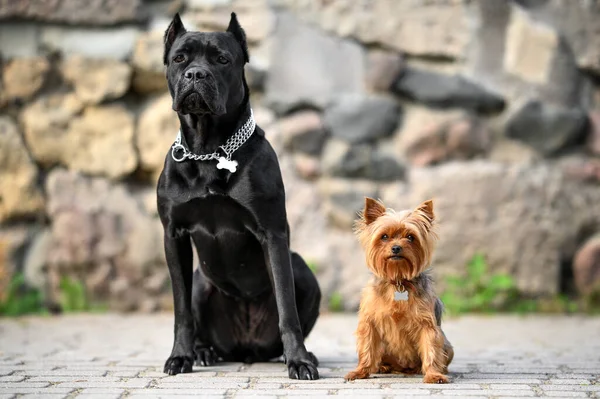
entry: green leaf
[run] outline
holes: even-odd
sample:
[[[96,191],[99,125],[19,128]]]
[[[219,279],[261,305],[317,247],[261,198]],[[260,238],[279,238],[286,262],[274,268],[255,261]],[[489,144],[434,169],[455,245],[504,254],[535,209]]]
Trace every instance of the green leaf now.
[[[491,286],[495,289],[504,291],[509,290],[515,287],[515,283],[512,277],[508,275],[502,274],[497,274],[490,277],[489,284]]]
[[[487,265],[484,256],[480,254],[476,254],[468,264],[468,270],[469,278],[474,281],[481,281],[483,276],[487,269]]]

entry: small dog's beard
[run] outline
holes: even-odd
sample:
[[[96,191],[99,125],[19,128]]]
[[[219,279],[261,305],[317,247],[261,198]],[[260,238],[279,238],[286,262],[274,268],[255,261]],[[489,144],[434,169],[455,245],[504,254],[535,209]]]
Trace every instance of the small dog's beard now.
[[[424,252],[419,248],[415,250],[406,249],[399,255],[400,259],[394,259],[386,246],[376,246],[370,250],[367,250],[367,254],[369,266],[374,273],[379,277],[390,281],[411,280],[418,276],[429,264],[429,260]]]

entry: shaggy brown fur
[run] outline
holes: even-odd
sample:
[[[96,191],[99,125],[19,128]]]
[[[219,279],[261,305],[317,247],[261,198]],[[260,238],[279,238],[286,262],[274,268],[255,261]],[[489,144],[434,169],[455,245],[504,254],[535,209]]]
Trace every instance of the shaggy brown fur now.
[[[447,369],[454,355],[453,349],[441,328],[442,304],[434,293],[431,278],[426,269],[430,264],[436,237],[434,222],[433,201],[426,201],[414,210],[397,212],[386,208],[384,204],[371,198],[366,198],[365,208],[355,226],[355,232],[366,253],[367,266],[376,276],[363,291],[360,304],[358,328],[356,332],[359,363],[356,369],[345,376],[346,380],[367,378],[374,373],[391,373],[416,374],[422,371],[425,383],[448,383]],[[408,290],[408,300],[394,300],[395,291]]]

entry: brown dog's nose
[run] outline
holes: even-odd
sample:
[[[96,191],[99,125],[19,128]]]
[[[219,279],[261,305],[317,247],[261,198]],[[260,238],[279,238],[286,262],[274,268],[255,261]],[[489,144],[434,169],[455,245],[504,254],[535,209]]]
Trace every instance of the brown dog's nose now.
[[[193,80],[198,80],[203,79],[206,77],[206,73],[200,68],[196,67],[192,67],[186,71],[185,75],[184,75],[186,79]]]
[[[402,252],[402,247],[398,245],[394,245],[391,249],[393,254],[400,254],[398,253]]]

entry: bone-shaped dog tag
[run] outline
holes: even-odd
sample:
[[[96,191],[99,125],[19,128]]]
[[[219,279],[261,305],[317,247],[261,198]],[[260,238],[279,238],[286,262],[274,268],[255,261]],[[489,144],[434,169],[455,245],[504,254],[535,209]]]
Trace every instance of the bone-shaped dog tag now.
[[[234,160],[228,160],[224,157],[220,157],[218,160],[217,169],[226,169],[230,172],[232,173],[236,172],[238,163]]]
[[[408,291],[404,290],[406,291],[401,292],[397,291],[394,292],[394,301],[407,301],[409,297]]]

